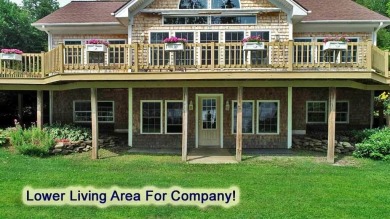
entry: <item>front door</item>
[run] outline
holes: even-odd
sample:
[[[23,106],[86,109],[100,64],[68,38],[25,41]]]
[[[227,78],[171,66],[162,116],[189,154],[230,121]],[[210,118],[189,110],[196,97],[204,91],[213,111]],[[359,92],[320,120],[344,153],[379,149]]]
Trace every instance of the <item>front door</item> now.
[[[220,146],[220,133],[221,135],[220,119],[222,118],[220,114],[220,101],[221,97],[217,96],[209,96],[205,97],[199,97],[198,108],[198,146]]]

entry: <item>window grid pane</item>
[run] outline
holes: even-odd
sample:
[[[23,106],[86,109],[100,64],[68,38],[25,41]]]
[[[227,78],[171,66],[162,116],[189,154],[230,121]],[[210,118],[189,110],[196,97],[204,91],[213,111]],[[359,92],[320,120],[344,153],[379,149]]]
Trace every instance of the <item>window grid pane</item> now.
[[[150,60],[152,65],[160,65],[169,64],[169,51],[165,52],[162,47],[154,47],[150,49]],[[167,32],[154,32],[150,33],[150,43],[153,44],[160,44],[162,43],[164,39],[169,37],[169,33]]]
[[[325,123],[326,121],[326,113],[327,111],[326,106],[326,102],[308,102],[307,105],[307,121],[310,123]]]
[[[183,103],[181,102],[167,102],[167,116],[166,120],[167,128],[166,132],[169,133],[182,133],[182,113]]]
[[[216,129],[217,119],[217,114],[216,99],[214,98],[210,98],[212,99],[203,99],[202,102],[202,117],[203,129]]]
[[[250,134],[253,133],[253,120],[252,122],[253,116],[253,102],[249,101],[243,101],[242,114],[242,133]],[[233,103],[233,111],[234,109],[233,118],[233,133],[236,133],[237,123],[237,103],[235,100]]]
[[[161,133],[161,102],[142,102],[142,132],[145,133]]]
[[[251,51],[250,52],[251,64],[254,65],[261,65],[268,64],[268,55],[267,50],[268,52],[267,46],[265,46],[265,50]],[[265,42],[269,42],[269,31],[251,31],[251,36],[258,36],[265,40]]]
[[[340,122],[344,123],[348,122],[348,108],[349,103],[347,102],[343,102],[339,101],[341,102],[336,102],[336,122]]]
[[[91,122],[91,102],[89,101],[77,101],[76,103],[75,101],[74,114],[74,121],[77,122]],[[114,113],[113,102],[101,101],[99,101],[98,104],[97,110],[98,118],[98,122],[114,122]]]
[[[259,102],[258,105],[258,132],[261,133],[278,133],[278,102]]]
[[[195,48],[186,46],[186,47],[185,51],[180,52],[176,52],[176,65],[194,65],[195,55]],[[176,37],[183,38],[187,39],[187,42],[190,43],[194,43],[194,33],[192,32],[176,32],[175,35]]]

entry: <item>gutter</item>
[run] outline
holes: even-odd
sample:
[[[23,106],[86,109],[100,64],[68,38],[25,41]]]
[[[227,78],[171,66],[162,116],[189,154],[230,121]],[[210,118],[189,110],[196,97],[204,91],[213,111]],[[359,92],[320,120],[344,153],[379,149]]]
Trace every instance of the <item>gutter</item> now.
[[[121,25],[121,23],[117,22],[92,22],[90,23],[33,23],[32,26],[106,26]]]

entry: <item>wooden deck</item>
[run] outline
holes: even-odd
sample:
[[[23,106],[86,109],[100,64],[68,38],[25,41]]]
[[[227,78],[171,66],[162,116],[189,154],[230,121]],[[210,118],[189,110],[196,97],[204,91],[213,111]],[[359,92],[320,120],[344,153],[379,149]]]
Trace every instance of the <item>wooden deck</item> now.
[[[33,54],[27,53],[22,55],[22,61],[0,60],[0,78],[5,79],[44,79],[60,75],[74,75],[77,79],[93,80],[98,73],[100,78],[110,79],[114,75],[137,75],[146,80],[156,77],[167,80],[178,78],[183,79],[202,79],[205,73],[211,78],[218,79],[210,74],[211,71],[216,75],[235,75],[235,79],[239,79],[241,74],[244,78],[251,74],[257,74],[262,75],[268,79],[282,79],[284,74],[288,79],[292,76],[298,79],[300,75],[310,78],[329,78],[330,74],[340,74],[340,79],[344,73],[362,74],[373,73],[389,79],[389,52],[383,51],[372,45],[371,41],[354,43],[350,42],[347,50],[338,50],[324,51],[322,42],[315,42],[305,43],[289,41],[285,42],[266,42],[264,50],[256,51],[244,51],[241,43],[186,43],[184,51],[165,51],[164,44],[132,44],[110,45],[106,53],[86,52],[84,45],[71,45],[65,46],[61,44],[51,51]],[[347,78],[352,74],[345,74]],[[164,75],[172,75],[165,78]]]

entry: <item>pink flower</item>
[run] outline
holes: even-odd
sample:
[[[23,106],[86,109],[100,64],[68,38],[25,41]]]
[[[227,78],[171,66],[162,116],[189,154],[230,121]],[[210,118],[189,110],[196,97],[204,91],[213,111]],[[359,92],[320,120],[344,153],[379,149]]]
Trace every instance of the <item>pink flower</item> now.
[[[163,43],[187,43],[187,39],[183,38],[180,38],[172,36],[173,37],[165,38],[163,41]]]
[[[1,53],[10,54],[23,54],[23,51],[16,49],[1,49]]]
[[[102,44],[106,46],[109,46],[109,43],[107,41],[95,39],[90,39],[92,40],[88,40],[87,39],[86,44]]]
[[[345,38],[347,37],[343,35],[344,36],[328,36],[324,38],[323,42],[325,43],[331,41],[338,41],[345,42],[349,42],[349,39]]]
[[[261,42],[266,41],[259,36],[249,36],[251,37],[244,38],[242,41],[243,43],[250,42]]]

